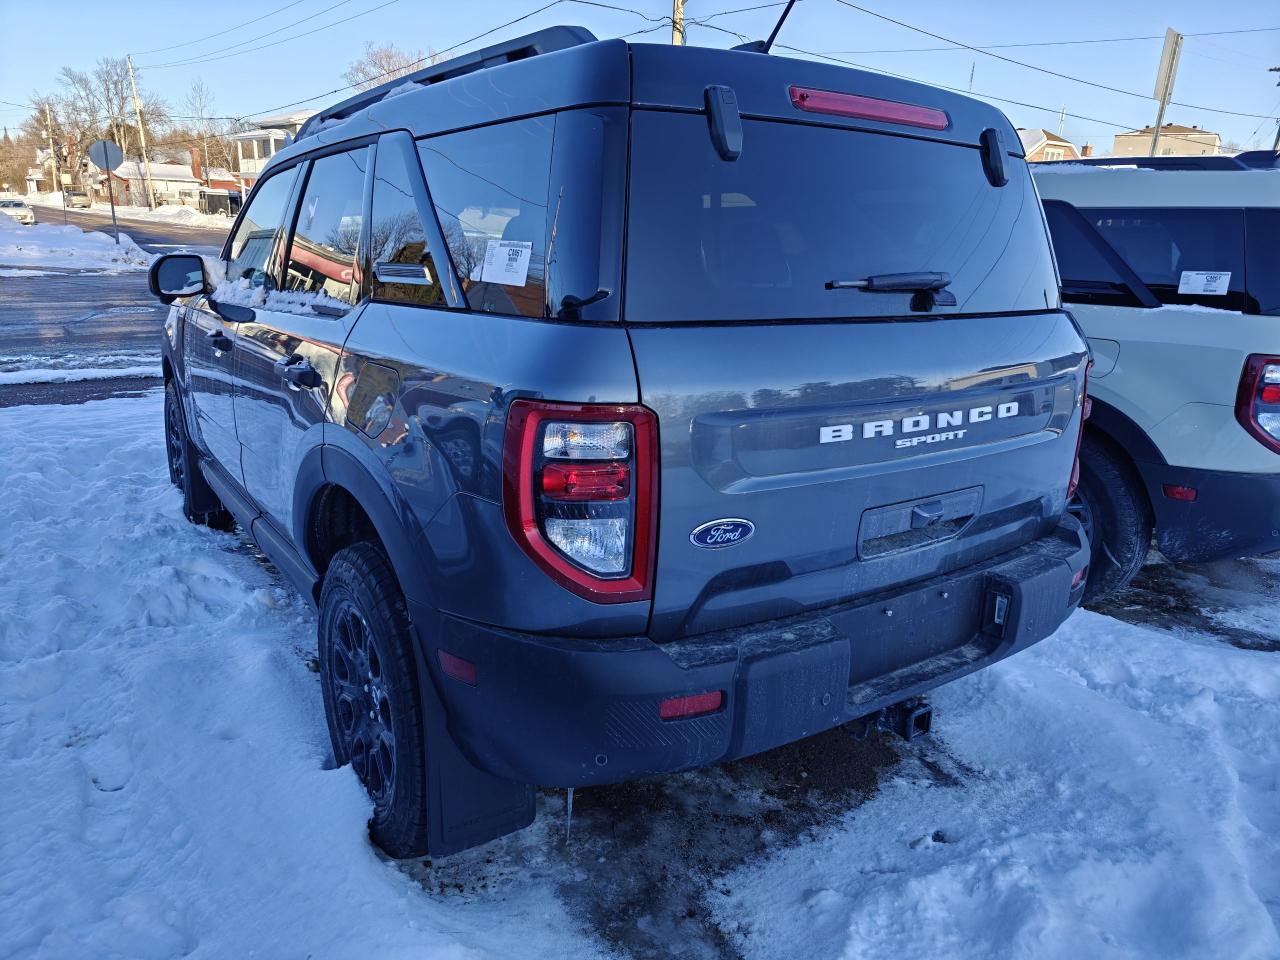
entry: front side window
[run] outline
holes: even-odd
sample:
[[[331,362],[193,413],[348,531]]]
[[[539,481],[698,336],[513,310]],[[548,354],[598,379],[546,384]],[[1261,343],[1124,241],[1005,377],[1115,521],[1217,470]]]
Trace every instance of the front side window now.
[[[366,146],[351,151],[322,157],[313,162],[298,210],[289,252],[284,288],[292,296],[285,299],[304,309],[328,315],[344,315],[358,298],[358,285],[354,282],[356,256],[362,228],[365,172],[368,165],[369,150]]]
[[[232,238],[227,266],[227,280],[232,281],[246,280],[253,287],[263,286],[266,280],[269,260],[283,222],[285,209],[296,175],[296,169],[289,169],[272,176],[260,184],[239,222]]]
[[[405,152],[394,140],[385,139],[379,148],[376,159],[370,230],[370,262],[372,266],[372,297],[376,300],[422,305],[440,304],[443,300],[442,287],[423,228],[423,212],[419,205],[420,192],[415,186],[420,177],[415,160],[411,171]]]
[[[419,143],[419,151],[435,210],[469,304],[473,310],[542,318],[546,313],[545,264],[548,223],[548,186],[555,121],[551,118],[533,118],[429,138]]]
[[[1244,212],[1238,209],[1190,208],[1090,208],[1079,211],[1164,304],[1198,304],[1236,310],[1243,308],[1244,274]]]

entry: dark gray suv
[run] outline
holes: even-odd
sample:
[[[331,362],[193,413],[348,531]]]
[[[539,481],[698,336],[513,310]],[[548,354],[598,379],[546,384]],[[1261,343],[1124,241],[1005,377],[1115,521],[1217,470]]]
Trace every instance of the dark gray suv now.
[[[428,68],[321,112],[264,171],[217,262],[173,254],[153,265],[152,290],[172,305],[163,345],[169,466],[194,522],[239,524],[319,609],[319,671],[336,758],[352,765],[374,800],[373,838],[393,856],[451,853],[530,823],[536,786],[579,787],[680,770],[756,753],[887,709],[1046,638],[1077,604],[1089,554],[1078,523],[1065,514],[1082,422],[1087,348],[1060,299],[1042,213],[1014,132],[999,111],[974,100],[888,77],[756,53],[628,44],[564,26]]]

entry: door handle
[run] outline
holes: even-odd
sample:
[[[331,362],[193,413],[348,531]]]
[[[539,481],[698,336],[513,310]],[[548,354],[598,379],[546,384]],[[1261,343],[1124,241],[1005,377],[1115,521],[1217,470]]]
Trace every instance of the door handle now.
[[[206,334],[206,338],[209,344],[213,349],[225,352],[231,350],[234,342],[220,329],[215,329],[210,331]]]
[[[323,379],[309,361],[297,354],[277,361],[273,365],[276,372],[294,389],[315,388],[323,385]]]

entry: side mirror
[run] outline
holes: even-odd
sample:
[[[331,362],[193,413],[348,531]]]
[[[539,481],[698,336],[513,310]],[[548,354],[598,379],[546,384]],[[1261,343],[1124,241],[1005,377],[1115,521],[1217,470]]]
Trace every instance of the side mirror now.
[[[149,291],[164,303],[171,303],[178,297],[209,293],[212,289],[200,257],[192,254],[168,254],[160,257],[151,265],[148,276]]]

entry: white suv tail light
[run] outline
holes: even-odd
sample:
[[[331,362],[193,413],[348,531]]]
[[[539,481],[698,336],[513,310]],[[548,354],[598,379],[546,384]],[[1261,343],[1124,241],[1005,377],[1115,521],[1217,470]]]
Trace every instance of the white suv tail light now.
[[[565,587],[594,602],[621,602],[650,599],[656,535],[657,465],[657,420],[652,411],[637,405],[564,404],[514,400],[508,416],[504,450],[504,511],[511,534],[535,563]]]
[[[1246,360],[1238,391],[1236,409],[1237,420],[1249,433],[1274,452],[1280,453],[1280,356],[1252,355]]]

